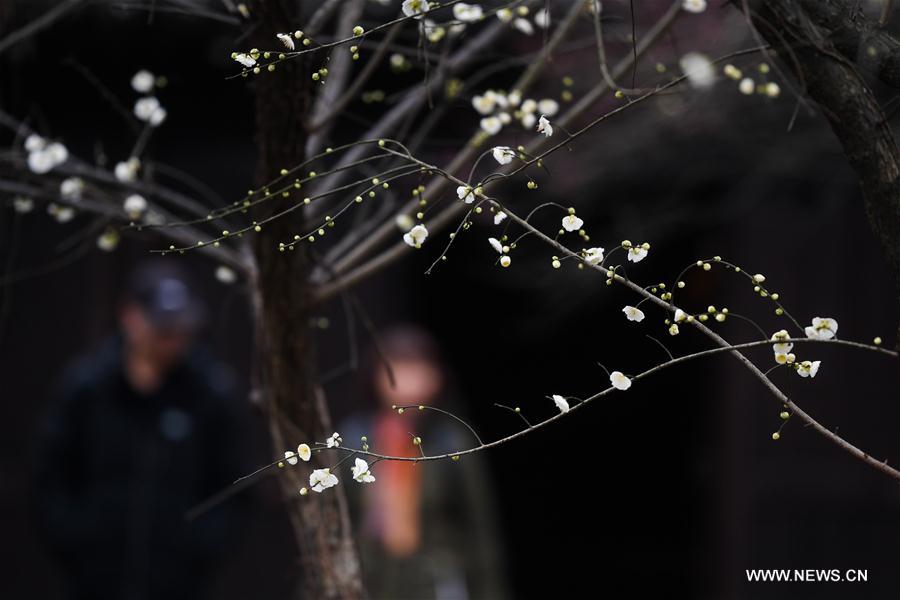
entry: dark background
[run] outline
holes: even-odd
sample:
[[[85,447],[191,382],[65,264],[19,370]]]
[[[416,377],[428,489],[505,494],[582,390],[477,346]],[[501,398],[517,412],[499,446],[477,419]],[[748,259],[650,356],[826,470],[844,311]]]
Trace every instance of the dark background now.
[[[900,592],[900,487],[794,421],[774,443],[780,405],[749,373],[723,354],[663,372],[533,435],[487,453],[506,554],[507,576],[514,597],[656,595],[701,598],[896,598]],[[857,184],[822,119],[803,110],[788,133],[795,101],[787,92],[776,101],[739,96],[733,84],[722,80],[712,92],[666,95],[616,119],[548,162],[540,198],[578,207],[596,243],[610,249],[623,238],[653,243],[649,258],[628,273],[640,282],[667,281],[695,259],[719,255],[765,276],[802,324],[815,316],[835,316],[843,338],[866,341],[879,334],[890,348],[898,317],[891,279],[866,222]],[[633,374],[665,358],[663,351],[643,334],[649,332],[678,354],[708,347],[694,331],[669,339],[659,315],[650,309],[641,329],[625,321],[620,308],[635,298],[586,272],[551,269],[549,251],[533,242],[516,252],[512,269],[497,268],[483,229],[475,228],[431,276],[422,275],[438,250],[429,245],[358,288],[359,297],[378,327],[412,320],[434,331],[453,370],[468,416],[486,439],[508,434],[518,427],[514,416],[493,407],[494,401],[519,406],[537,420],[554,412],[548,393],[587,396],[608,385],[598,362]],[[251,94],[245,81],[225,80],[238,31],[227,25],[178,15],[134,13],[103,3],[73,13],[52,27],[0,55],[0,108],[61,139],[77,155],[122,160],[133,143],[132,135],[74,65],[88,69],[130,107],[129,77],[140,67],[168,76],[169,84],[159,95],[170,116],[152,138],[150,155],[192,174],[229,202],[252,186],[255,166]],[[161,242],[148,236],[130,238],[113,254],[96,252],[89,217],[59,226],[40,207],[28,216],[0,210],[0,262],[4,269],[0,329],[0,565],[0,595],[5,598],[58,598],[62,588],[34,530],[29,473],[35,449],[34,436],[64,366],[114,331],[116,301],[130,268]],[[877,458],[900,460],[897,361],[848,349],[814,346],[823,368],[813,382],[782,371],[773,377],[799,405]],[[293,547],[275,487],[265,483],[252,490],[254,514],[213,584],[218,598],[283,598],[292,587]],[[204,340],[237,373],[243,398],[248,397],[252,334],[246,290],[240,285],[225,288],[213,280],[214,263],[197,255],[183,258],[201,281],[213,315]],[[695,312],[712,303],[756,319],[769,332],[784,326],[743,280],[717,269],[690,275],[680,296]],[[673,53],[700,46],[715,54],[752,44],[726,7],[677,28],[651,59],[673,66]],[[746,584],[744,568],[869,569],[867,584]],[[318,334],[322,374],[347,362],[347,333],[339,303],[322,308],[332,325]],[[325,384],[335,420],[357,408],[353,374]],[[253,463],[269,459],[263,416],[247,400],[244,410]],[[42,3],[0,2],[0,31],[12,29],[39,14]],[[582,65],[593,56],[575,51],[558,58],[553,75],[571,74],[585,87],[597,76]],[[736,342],[755,338],[755,329],[735,319],[716,328]],[[461,100],[440,131],[473,124],[473,111]],[[665,6],[637,3],[640,27]],[[764,366],[772,359],[766,347],[750,352]],[[378,115],[371,107],[350,114],[363,120]],[[338,141],[354,134],[349,126],[334,133]],[[609,25],[620,34],[627,24],[621,19]],[[554,214],[541,225],[556,228]]]

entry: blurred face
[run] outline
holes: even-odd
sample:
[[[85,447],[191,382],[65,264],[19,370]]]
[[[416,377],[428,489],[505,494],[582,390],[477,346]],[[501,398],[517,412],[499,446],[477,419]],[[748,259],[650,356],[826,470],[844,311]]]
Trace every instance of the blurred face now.
[[[433,364],[427,361],[411,360],[392,360],[391,364],[396,384],[392,387],[386,368],[379,368],[376,377],[376,386],[379,397],[385,406],[398,405],[421,404],[429,404],[438,393],[443,385],[443,377],[441,371]]]
[[[155,327],[146,317],[138,306],[131,304],[124,308],[120,316],[121,328],[126,341],[128,351],[152,363],[159,368],[167,368],[178,362],[186,353],[190,345],[192,337],[190,330],[182,328],[164,328]]]

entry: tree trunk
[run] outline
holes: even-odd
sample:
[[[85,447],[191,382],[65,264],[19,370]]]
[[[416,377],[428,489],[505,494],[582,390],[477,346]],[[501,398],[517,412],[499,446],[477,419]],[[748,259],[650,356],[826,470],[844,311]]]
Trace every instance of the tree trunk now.
[[[868,70],[876,74],[888,85],[900,84],[900,46],[892,37],[866,22],[856,3],[848,0],[758,0],[751,5],[750,15],[755,26],[795,74],[802,93],[818,104],[843,148],[848,161],[858,175],[869,222],[874,235],[881,245],[888,265],[893,273],[900,303],[900,152],[886,116],[854,63],[860,57],[866,57]],[[896,344],[900,350],[900,328]]]
[[[263,380],[262,384],[276,455],[302,442],[323,441],[332,431],[326,403],[317,393],[310,323],[311,295],[308,282],[309,256],[304,245],[292,251],[279,252],[279,242],[291,239],[301,226],[299,210],[296,215],[281,218],[262,226],[262,231],[254,235],[252,246],[256,262],[255,298],[258,346]],[[358,558],[351,533],[345,495],[341,486],[304,497],[299,495],[299,488],[308,484],[305,477],[308,469],[285,468],[278,473],[299,551],[302,584],[300,593],[304,598],[327,599],[361,598],[363,594]],[[281,168],[289,168],[303,161],[306,138],[302,122],[310,107],[312,91],[306,60],[295,59],[279,64],[274,73],[265,73],[255,77],[257,141],[259,153],[258,178],[260,185],[277,177]],[[301,21],[295,7],[301,3],[277,0],[259,0],[256,10],[261,20],[258,35],[260,47],[272,48],[275,33],[293,31]],[[262,204],[253,219],[260,221],[268,214],[296,203],[300,199],[293,195],[287,198],[275,198]],[[322,464],[309,463],[309,469],[327,466],[334,457],[328,455]]]

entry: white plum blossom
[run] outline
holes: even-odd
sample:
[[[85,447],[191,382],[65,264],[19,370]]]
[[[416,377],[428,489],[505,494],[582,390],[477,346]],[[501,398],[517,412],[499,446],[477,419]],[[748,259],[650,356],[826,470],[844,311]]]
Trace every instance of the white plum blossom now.
[[[315,469],[310,475],[309,479],[309,483],[312,490],[318,493],[320,493],[326,489],[337,485],[339,482],[338,478],[327,468]]]
[[[693,13],[701,13],[705,11],[707,7],[707,0],[682,0],[682,6],[683,10]]]
[[[154,88],[156,79],[153,73],[145,69],[141,69],[133,75],[130,83],[132,88],[137,92],[143,94],[147,94]]]
[[[140,159],[133,156],[126,161],[119,162],[115,165],[114,174],[117,180],[121,182],[133,182],[137,179],[137,175],[141,165]]]
[[[428,9],[428,0],[404,0],[401,7],[405,16],[418,16],[427,11]]]
[[[303,443],[298,445],[297,452],[298,457],[305,462],[309,461],[311,457],[311,449],[309,445]]]
[[[52,158],[55,165],[61,164],[67,160],[69,155],[66,147],[62,144],[58,142],[53,142],[48,145],[45,150]]]
[[[247,68],[253,67],[256,63],[256,61],[253,57],[246,53],[239,52],[233,54],[232,58],[243,66]]]
[[[326,441],[327,448],[331,448],[340,446],[340,443],[343,441],[338,432],[334,432]]]
[[[75,216],[75,212],[74,208],[67,206],[61,206],[51,202],[47,207],[47,212],[56,219],[57,222],[64,223],[71,221]]]
[[[287,462],[291,465],[298,465],[298,459],[296,455],[293,451],[285,451],[284,455]]]
[[[715,69],[708,57],[701,53],[697,52],[689,52],[679,59],[679,65],[682,71],[687,77],[689,83],[694,87],[700,89],[706,89],[710,87],[714,84],[716,76]]]
[[[216,268],[215,275],[216,279],[220,282],[224,284],[232,284],[237,280],[237,276],[235,272],[230,268],[224,265],[220,265]]]
[[[815,339],[829,340],[835,337],[838,329],[838,324],[836,320],[832,318],[827,318],[815,317],[812,321],[812,325],[805,328],[805,332],[808,338]]]
[[[490,135],[496,135],[502,128],[503,124],[500,118],[496,116],[489,116],[481,119],[480,124],[481,129]]]
[[[570,409],[568,402],[565,398],[559,395],[553,394],[552,398],[557,407],[561,413],[567,413]]]
[[[498,226],[501,222],[507,218],[507,214],[503,211],[498,211],[494,216],[494,224]]]
[[[118,245],[120,237],[118,232],[113,229],[108,229],[96,239],[97,246],[101,251],[108,252],[112,252]]]
[[[510,147],[504,146],[497,146],[493,148],[492,153],[493,157],[499,164],[504,165],[508,164],[512,161],[516,154]]]
[[[822,361],[803,361],[797,365],[797,372],[801,377],[808,378],[814,378],[818,372],[821,362]]]
[[[645,317],[644,313],[639,309],[633,306],[627,305],[622,310],[626,317],[630,321],[637,322],[641,322]]]
[[[42,150],[29,153],[27,161],[29,169],[36,174],[43,174],[48,172],[53,169],[55,165],[52,156],[48,153]]]
[[[545,115],[541,115],[538,121],[537,131],[544,134],[547,138],[553,135],[553,128],[548,120]]]
[[[686,320],[687,316],[687,314],[681,309],[679,308],[675,310],[674,319],[676,323]]]
[[[502,8],[497,11],[496,15],[501,22],[507,23],[511,22],[515,15],[513,11],[509,8]]]
[[[675,336],[679,334],[681,332],[677,323],[672,323],[669,328],[668,331],[671,336]]]
[[[355,463],[351,470],[353,477],[357,482],[364,483],[370,483],[375,481],[375,477],[370,472],[368,463],[364,460],[360,458],[356,458]]]
[[[527,35],[532,35],[534,32],[534,28],[531,23],[531,22],[524,18],[516,18],[512,24],[513,28]]]
[[[572,232],[580,230],[583,225],[583,220],[579,218],[573,214],[569,214],[562,218],[562,228],[568,232]]]
[[[483,115],[488,115],[492,113],[496,106],[496,101],[494,93],[489,89],[484,95],[475,95],[472,100],[472,104],[476,111]]]
[[[604,248],[598,247],[593,247],[584,251],[584,259],[586,263],[593,266],[597,266],[603,261],[604,257]]]
[[[395,223],[398,228],[402,231],[408,231],[416,224],[413,218],[407,214],[403,213],[399,213],[395,218]]]
[[[791,351],[793,347],[793,343],[786,343],[782,340],[790,339],[790,336],[786,330],[783,329],[772,335],[771,340],[776,342],[773,346],[773,350],[776,355],[783,354],[785,355]]]
[[[46,140],[42,137],[36,134],[32,133],[27,136],[24,145],[26,151],[31,152],[35,152],[43,149],[47,146]]]
[[[27,163],[30,170],[35,173],[40,174],[46,173],[64,162],[68,159],[68,151],[64,145],[58,142],[49,143],[39,135],[31,134],[26,139],[25,144],[25,148],[28,153]]]
[[[395,53],[390,56],[389,61],[392,68],[396,70],[404,70],[408,65],[406,57],[399,53]]]
[[[151,126],[156,127],[160,125],[164,122],[167,117],[167,112],[165,108],[159,107],[152,113],[148,121]]]
[[[427,238],[428,234],[427,228],[422,224],[417,224],[408,233],[404,234],[403,239],[405,243],[414,248],[420,248]]]
[[[279,33],[275,35],[282,43],[287,49],[293,51],[295,48],[295,43],[292,35],[285,33]]]
[[[648,249],[643,246],[634,246],[629,248],[627,254],[627,260],[632,262],[637,263],[644,259],[648,254]]]
[[[551,22],[549,10],[545,7],[537,11],[534,15],[534,23],[539,27],[543,29],[547,29],[550,25],[550,20]]]
[[[629,389],[632,384],[631,380],[620,371],[613,371],[610,375],[610,381],[613,387],[619,390],[624,391]]]
[[[464,22],[472,22],[477,21],[483,18],[483,12],[481,6],[476,4],[468,4],[460,2],[453,6],[453,15],[456,20]]]
[[[148,208],[148,204],[145,198],[138,194],[131,194],[123,201],[123,209],[130,219],[135,220],[139,218]]]
[[[475,200],[475,196],[474,192],[472,188],[468,186],[458,186],[456,191],[459,199],[464,201],[467,204],[472,204]]]
[[[556,100],[550,99],[541,99],[537,104],[537,111],[549,117],[554,116],[559,110],[559,104]]]
[[[445,28],[437,25],[435,22],[429,19],[423,19],[422,26],[424,32],[428,40],[432,43],[436,43],[443,39],[447,32]]]
[[[507,255],[504,255],[500,257],[499,262],[501,266],[505,268],[510,266],[511,262],[511,258]]]
[[[747,77],[742,79],[739,84],[738,88],[741,94],[748,95],[752,95],[755,90],[755,81],[751,78]]]
[[[502,243],[498,240],[496,238],[490,237],[488,240],[493,249],[500,254],[504,254],[504,248]]]
[[[85,187],[85,183],[81,178],[75,177],[70,177],[62,181],[60,185],[60,194],[65,199],[73,201],[77,201],[81,199]]]
[[[134,113],[137,118],[142,121],[149,121],[153,115],[160,106],[159,100],[153,96],[146,96],[137,100],[134,106]]]
[[[23,214],[28,213],[32,211],[34,207],[34,202],[31,198],[25,197],[17,197],[13,199],[13,204],[14,210],[18,213]]]

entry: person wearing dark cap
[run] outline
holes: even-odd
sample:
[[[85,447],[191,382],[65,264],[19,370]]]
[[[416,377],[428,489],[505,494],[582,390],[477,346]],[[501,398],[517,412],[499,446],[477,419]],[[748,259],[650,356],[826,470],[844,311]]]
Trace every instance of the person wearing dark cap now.
[[[188,511],[234,480],[242,472],[229,373],[193,344],[206,312],[184,273],[169,261],[144,264],[135,271],[119,311],[120,332],[97,353],[78,361],[65,377],[62,397],[47,419],[39,452],[36,507],[45,539],[65,571],[71,598],[112,599],[201,598],[204,576],[222,552],[243,511],[238,497],[189,520]]]

